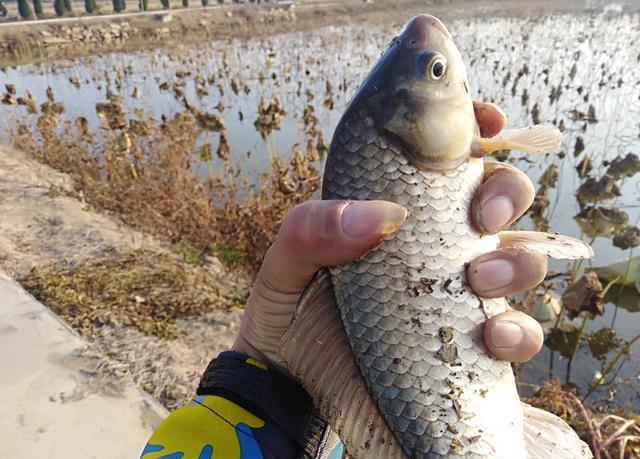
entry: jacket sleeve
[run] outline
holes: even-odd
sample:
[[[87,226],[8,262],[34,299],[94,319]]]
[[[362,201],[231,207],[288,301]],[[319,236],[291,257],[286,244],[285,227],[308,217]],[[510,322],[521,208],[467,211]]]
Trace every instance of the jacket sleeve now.
[[[223,352],[209,364],[200,382],[196,395],[189,403],[170,414],[157,428],[142,451],[141,459],[339,459],[342,455],[342,446],[327,424],[317,415],[309,395],[297,384],[259,361],[235,352]]]

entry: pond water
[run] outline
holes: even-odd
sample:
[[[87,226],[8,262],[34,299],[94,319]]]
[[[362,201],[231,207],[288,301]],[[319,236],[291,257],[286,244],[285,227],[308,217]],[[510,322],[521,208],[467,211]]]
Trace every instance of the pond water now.
[[[47,100],[47,88],[51,87],[55,100],[64,102],[66,120],[84,116],[95,129],[101,125],[94,105],[106,101],[108,92],[120,96],[126,113],[139,109],[158,119],[185,110],[184,96],[193,107],[221,116],[224,121],[226,137],[231,149],[231,161],[242,165],[243,171],[254,179],[269,168],[271,154],[287,155],[321,133],[327,143],[350,97],[400,25],[353,26],[282,35],[245,41],[233,40],[215,42],[196,47],[180,47],[8,68],[0,72],[0,85],[14,84],[18,97],[30,91],[38,104]],[[592,161],[591,177],[602,178],[611,159],[631,153],[640,154],[640,15],[612,13],[565,15],[539,18],[488,18],[452,21],[447,24],[467,62],[474,98],[497,102],[508,115],[511,128],[551,122],[564,128],[563,153],[542,158],[513,153],[507,160],[523,168],[535,183],[552,163],[560,171],[556,185],[548,191],[550,204],[543,212],[551,230],[586,239],[573,217],[581,210],[575,192],[583,181],[575,168],[587,155]],[[610,349],[601,350],[583,338],[574,359],[567,358],[567,343],[552,343],[531,362],[522,367],[519,375],[524,393],[551,376],[574,383],[584,395],[596,374],[605,372],[624,342],[633,339],[640,331],[640,302],[637,287],[632,284],[625,292],[627,301],[607,302],[604,314],[586,323],[585,337],[611,327],[618,339]],[[640,341],[617,361],[590,399],[629,403],[639,409],[638,391],[640,386]],[[618,181],[621,195],[601,203],[626,211],[633,226],[640,220],[640,175]],[[268,102],[275,96],[286,111],[277,129],[262,133],[254,126],[261,97]],[[629,259],[634,253],[614,247],[611,238],[599,237],[593,242],[596,258],[581,267],[600,266]],[[28,114],[25,106],[0,105],[2,139],[9,142],[9,130],[19,122],[35,125],[36,116]],[[211,142],[215,152],[220,133],[204,131],[199,143]],[[318,123],[304,123],[305,108],[311,106]],[[551,262],[552,271],[566,272],[569,265],[565,262]],[[531,229],[534,222],[527,216],[517,223],[518,228]],[[582,317],[566,324],[573,332],[582,325]],[[207,170],[201,163],[196,170]],[[575,147],[583,142],[584,150]]]

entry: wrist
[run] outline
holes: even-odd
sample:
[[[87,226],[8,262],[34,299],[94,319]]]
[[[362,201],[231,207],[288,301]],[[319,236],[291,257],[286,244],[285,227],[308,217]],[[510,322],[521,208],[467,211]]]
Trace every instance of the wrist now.
[[[246,355],[248,357],[252,358],[261,362],[267,365],[271,365],[270,361],[263,353],[258,350],[246,340],[242,334],[239,334],[231,347],[231,351]]]
[[[312,398],[300,385],[278,371],[268,367],[253,357],[237,351],[227,351],[222,353],[209,364],[200,382],[197,392],[198,397],[218,396],[237,404],[271,426],[266,431],[272,432],[275,427],[285,432],[289,439],[293,439],[300,449],[306,451],[304,457],[314,458],[327,456],[315,454],[324,450],[336,437],[327,433],[328,425],[320,418],[313,406]],[[280,454],[274,453],[276,458],[295,457],[290,454]],[[244,345],[241,340],[236,340],[242,349]]]

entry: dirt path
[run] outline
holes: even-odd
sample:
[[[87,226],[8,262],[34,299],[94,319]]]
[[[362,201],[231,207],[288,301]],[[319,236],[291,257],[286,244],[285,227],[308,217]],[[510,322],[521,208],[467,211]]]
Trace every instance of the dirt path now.
[[[204,266],[188,266],[171,248],[149,236],[133,230],[112,217],[98,213],[82,202],[82,198],[74,189],[70,177],[8,148],[0,148],[0,270],[30,286],[29,290],[48,306],[56,306],[55,312],[72,322],[79,312],[64,308],[83,303],[81,296],[92,295],[90,283],[82,283],[74,292],[71,280],[77,275],[93,272],[106,263],[107,271],[97,271],[101,281],[122,284],[125,311],[118,310],[101,297],[103,290],[91,298],[89,310],[80,314],[84,321],[72,324],[92,343],[94,351],[110,358],[132,377],[138,385],[170,409],[184,403],[192,394],[202,372],[211,358],[230,346],[238,328],[242,309],[231,306],[236,298],[246,295],[248,281],[243,276],[229,271],[213,258],[209,258]],[[178,310],[170,324],[171,334],[158,332],[165,329],[152,326],[162,319],[150,317],[147,324],[121,325],[124,315],[136,316],[135,308],[143,308],[139,294],[130,291],[140,284],[156,282],[158,272],[182,275],[191,290],[187,293],[184,284],[172,284],[168,279],[154,298],[150,296],[154,309],[163,310],[163,300],[184,295],[198,299],[200,295],[213,305],[200,314],[191,312],[182,316]],[[144,260],[146,268],[131,283],[124,282],[137,272],[136,260]],[[64,304],[64,295],[70,295],[69,304]]]
[[[2,378],[0,385],[0,400],[4,414],[0,419],[0,429],[3,439],[0,443],[0,457],[9,458],[39,457],[45,449],[49,457],[63,457],[71,459],[138,457],[142,448],[154,429],[166,415],[166,410],[135,386],[119,365],[106,361],[46,308],[0,271],[0,371]]]
[[[82,202],[82,197],[75,191],[70,177],[27,157],[19,151],[4,148],[0,150],[0,239],[0,267],[10,276],[19,278],[25,276],[33,267],[63,262],[73,265],[111,253],[146,248],[156,251],[166,250],[162,245],[149,236],[126,227],[116,220],[95,212]]]
[[[68,17],[58,17],[46,19],[13,21],[9,22],[0,22],[0,29],[5,29],[15,27],[42,25],[56,25],[68,23],[97,23],[106,21],[126,19],[149,16],[161,18],[166,15],[199,14],[210,11],[221,10],[228,10],[233,11],[234,6],[230,3],[221,5],[218,4],[206,6],[192,6],[184,8],[162,9],[157,9],[145,11],[127,12],[108,14],[87,15]],[[295,5],[298,10],[308,8],[330,8],[331,6],[348,4],[353,5],[362,4],[364,0],[344,0],[340,1],[318,1],[299,3]],[[284,3],[275,6],[285,8],[292,6]]]
[[[117,51],[131,51],[171,46],[176,40],[183,44],[195,43],[200,44],[209,40],[237,37],[241,38],[303,30],[355,22],[395,22],[399,24],[416,14],[427,12],[445,19],[471,17],[527,15],[537,17],[548,14],[593,10],[600,11],[609,3],[604,0],[568,0],[561,2],[550,0],[406,0],[379,0],[368,3],[361,0],[311,2],[294,5],[228,5],[126,13],[32,21],[23,21],[0,24],[0,65],[14,65],[60,58],[71,58]],[[615,4],[626,11],[639,10],[640,3],[634,0],[621,0]]]

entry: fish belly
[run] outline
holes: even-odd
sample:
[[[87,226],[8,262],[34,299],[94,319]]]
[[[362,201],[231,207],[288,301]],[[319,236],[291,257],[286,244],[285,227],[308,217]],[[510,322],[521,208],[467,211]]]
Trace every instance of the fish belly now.
[[[322,199],[389,200],[407,207],[408,215],[403,227],[358,261],[332,269],[332,280],[344,327],[354,355],[371,395],[385,420],[411,458],[473,458],[524,459],[523,414],[510,364],[491,358],[483,344],[482,329],[487,318],[507,310],[505,299],[481,299],[472,292],[465,279],[465,267],[472,259],[497,247],[497,236],[483,236],[470,226],[469,210],[475,189],[482,179],[483,167],[481,160],[472,160],[449,172],[427,172],[418,170],[404,158],[401,146],[376,134],[365,119],[354,128],[342,130],[334,140],[325,171]]]

